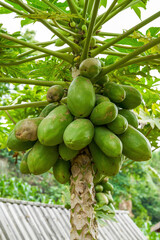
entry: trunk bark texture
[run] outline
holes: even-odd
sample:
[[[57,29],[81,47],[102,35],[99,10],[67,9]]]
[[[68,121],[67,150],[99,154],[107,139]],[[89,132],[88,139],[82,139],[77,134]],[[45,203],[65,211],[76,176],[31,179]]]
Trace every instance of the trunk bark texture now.
[[[98,231],[98,227],[94,211],[95,197],[95,193],[93,181],[93,170],[91,162],[91,156],[87,148],[86,147],[75,159],[74,158],[72,162],[71,173],[72,171],[71,180],[71,189],[70,187],[71,195],[71,218],[70,216],[71,227],[70,240],[97,240]]]

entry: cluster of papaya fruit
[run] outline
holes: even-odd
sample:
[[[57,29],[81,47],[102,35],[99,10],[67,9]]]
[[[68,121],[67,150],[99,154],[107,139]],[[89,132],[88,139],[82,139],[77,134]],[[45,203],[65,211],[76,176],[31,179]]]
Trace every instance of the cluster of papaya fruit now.
[[[89,147],[97,173],[104,176],[113,176],[118,173],[123,162],[124,156],[135,161],[144,161],[150,159],[151,155],[151,147],[149,142],[145,136],[137,130],[138,124],[138,120],[136,116],[131,110],[141,104],[142,98],[141,94],[133,87],[119,84],[109,81],[107,76],[99,78],[99,75],[102,70],[101,63],[98,59],[89,58],[83,61],[79,67],[80,74],[72,81],[68,89],[67,95],[64,99],[64,90],[62,86],[58,85],[52,86],[47,93],[47,99],[49,103],[42,111],[39,117],[24,119],[18,122],[8,138],[8,148],[17,151],[24,151],[28,150],[24,155],[20,167],[22,173],[42,174],[53,167],[53,172],[56,179],[61,183],[65,183],[69,181],[70,177],[70,161],[79,154],[82,149]],[[95,91],[95,83],[101,86],[101,93],[96,95]]]

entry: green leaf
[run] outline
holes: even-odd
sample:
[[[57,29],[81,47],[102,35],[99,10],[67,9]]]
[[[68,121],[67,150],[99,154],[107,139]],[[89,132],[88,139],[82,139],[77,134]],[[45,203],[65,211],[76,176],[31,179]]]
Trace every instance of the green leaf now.
[[[141,12],[139,8],[135,6],[132,7],[132,8],[138,17],[141,19]]]
[[[151,27],[146,31],[146,35],[151,35],[149,36],[155,37],[160,31],[160,27]]]
[[[101,0],[100,5],[100,6],[104,6],[106,9],[107,4],[107,0]]]
[[[21,20],[21,27],[22,27],[26,25],[30,24],[34,22],[34,20],[27,18],[23,20]]]
[[[0,14],[7,14],[13,12],[3,7],[0,7]]]

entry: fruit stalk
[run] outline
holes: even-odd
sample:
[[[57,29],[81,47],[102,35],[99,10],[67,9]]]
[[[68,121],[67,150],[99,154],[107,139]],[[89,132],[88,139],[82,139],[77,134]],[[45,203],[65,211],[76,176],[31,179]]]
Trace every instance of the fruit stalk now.
[[[97,234],[98,232],[94,209],[95,199],[95,194],[93,180],[93,171],[91,161],[91,157],[88,151],[88,149],[84,149],[82,153],[72,160],[71,174],[72,172],[71,179],[70,189],[71,195],[71,212],[70,210],[71,215],[70,219],[71,225],[71,229],[70,240],[87,240],[91,239],[93,240],[97,240]]]

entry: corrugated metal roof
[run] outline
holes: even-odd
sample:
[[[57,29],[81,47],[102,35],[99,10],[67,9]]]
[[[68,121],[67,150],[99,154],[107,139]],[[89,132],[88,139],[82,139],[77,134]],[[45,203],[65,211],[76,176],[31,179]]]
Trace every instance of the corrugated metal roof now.
[[[70,240],[70,228],[69,211],[62,206],[57,205],[47,204],[15,200],[0,198],[0,240]],[[99,240],[148,240],[142,233],[133,221],[131,220],[126,211],[116,211],[116,216],[117,222],[107,221],[107,224],[103,227],[99,227]]]

